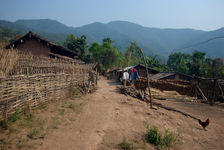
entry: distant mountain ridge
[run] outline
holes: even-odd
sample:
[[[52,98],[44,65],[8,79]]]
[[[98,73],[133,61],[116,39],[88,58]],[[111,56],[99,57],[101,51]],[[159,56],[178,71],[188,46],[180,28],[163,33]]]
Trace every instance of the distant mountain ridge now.
[[[168,55],[172,52],[176,52],[174,50],[201,42],[217,36],[224,36],[224,27],[214,31],[205,31],[190,29],[163,29],[146,27],[133,23],[125,21],[113,21],[106,24],[101,23],[97,22],[74,28],[75,27],[69,27],[55,20],[47,19],[38,19],[36,20],[18,20],[15,22],[4,21],[0,21],[0,28],[6,27],[15,30],[22,30],[25,32],[31,30],[43,36],[49,40],[55,41],[59,41],[63,42],[66,38],[67,34],[73,34],[76,36],[86,35],[88,43],[97,42],[101,42],[103,38],[110,37],[114,41],[114,45],[123,51],[124,51],[131,41],[135,41],[143,50],[147,55],[157,55],[163,58],[167,59]],[[189,53],[195,50],[206,52],[208,56],[215,57],[220,57],[224,59],[224,39],[216,39],[218,40],[211,41],[202,45],[182,50],[176,50],[184,52]]]

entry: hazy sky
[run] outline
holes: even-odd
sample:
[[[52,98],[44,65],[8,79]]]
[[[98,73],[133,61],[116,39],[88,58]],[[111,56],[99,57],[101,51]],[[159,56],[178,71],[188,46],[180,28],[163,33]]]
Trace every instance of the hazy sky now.
[[[224,26],[224,0],[0,0],[0,19],[5,20],[14,21],[20,19],[52,19],[57,20],[66,25],[75,27],[96,22],[108,23],[108,22],[116,20],[130,21],[147,27],[170,28],[190,28],[206,30],[214,30]]]

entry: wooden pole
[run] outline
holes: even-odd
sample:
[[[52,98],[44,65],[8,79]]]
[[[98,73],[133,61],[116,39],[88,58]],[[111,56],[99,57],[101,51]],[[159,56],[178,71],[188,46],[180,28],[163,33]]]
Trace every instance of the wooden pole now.
[[[140,50],[142,55],[145,66],[147,76],[147,80],[148,88],[150,99],[150,108],[153,108],[152,103],[152,97],[150,87],[149,76],[147,66],[145,59],[144,54],[142,50],[142,47]]]
[[[212,96],[211,105],[215,105],[214,104],[216,93],[215,88],[216,90],[217,79],[214,79],[213,81],[213,85]]]

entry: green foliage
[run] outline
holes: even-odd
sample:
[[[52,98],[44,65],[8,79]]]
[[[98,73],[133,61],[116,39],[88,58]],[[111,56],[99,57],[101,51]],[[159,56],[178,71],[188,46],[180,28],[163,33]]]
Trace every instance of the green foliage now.
[[[197,51],[193,51],[192,55],[181,53],[174,53],[170,55],[168,61],[167,60],[167,65],[170,69],[171,70],[186,74],[191,75],[195,75],[204,77],[223,78],[224,78],[224,64],[222,59],[221,58],[217,58],[213,60],[210,58],[206,58],[206,53]]]
[[[134,145],[134,144],[127,141],[126,140],[124,137],[123,140],[119,145],[119,147],[123,150],[133,150],[137,149]]]
[[[64,42],[64,46],[73,51],[78,55],[78,58],[83,60],[87,49],[86,37],[83,35],[79,38],[74,36],[73,34],[69,34],[67,37],[66,41]]]
[[[146,56],[145,59],[148,66],[149,67],[150,67],[158,71],[163,72],[168,71],[169,70],[166,64],[163,63],[162,60],[157,58],[157,56]]]
[[[100,67],[101,72],[102,71],[106,71],[106,70],[115,66],[118,64],[119,58],[120,53],[118,52],[117,48],[116,48],[111,45],[112,41],[108,38],[107,38],[103,40],[103,44],[101,45],[98,43],[94,43],[90,46],[89,51],[91,53],[93,62],[98,62]]]
[[[154,126],[154,127],[148,129],[147,133],[146,137],[147,135],[146,139],[147,141],[155,145],[160,145],[162,142],[162,137],[158,130],[158,128]]]
[[[167,62],[167,66],[172,70],[176,71],[186,74],[190,73],[189,72],[189,66],[188,68],[191,58],[191,56],[187,54],[185,54],[178,52],[180,53],[176,53],[170,54]]]
[[[131,42],[129,46],[128,45],[127,49],[124,54],[125,58],[126,63],[127,61],[127,66],[138,64],[141,62],[142,62],[142,58],[140,50],[140,48],[135,42]]]
[[[177,134],[169,131],[170,130],[165,130],[164,136],[162,136],[157,127],[154,126],[152,127],[147,130],[146,139],[148,142],[153,144],[159,149],[164,149],[164,148],[173,146],[177,144],[181,145],[182,143],[182,139],[180,133]]]
[[[16,112],[12,114],[9,118],[10,121],[15,122],[20,119],[21,119],[21,115],[17,110]]]

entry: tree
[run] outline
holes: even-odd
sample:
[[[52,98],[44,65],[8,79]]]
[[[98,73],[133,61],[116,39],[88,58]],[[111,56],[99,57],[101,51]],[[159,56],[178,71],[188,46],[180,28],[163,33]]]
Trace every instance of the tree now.
[[[205,75],[203,68],[203,63],[204,65],[206,53],[197,51],[194,51],[192,54],[190,69],[190,74],[194,74],[198,76],[201,76]]]
[[[78,58],[83,60],[84,59],[87,48],[86,38],[85,35],[83,35],[79,38],[74,36],[73,34],[69,34],[67,37],[66,41],[64,42],[64,46],[73,51],[78,55]]]
[[[168,69],[167,65],[163,63],[160,59],[157,58],[157,56],[146,56],[146,59],[145,57],[147,65],[152,68],[159,71],[164,72],[164,71],[168,71]]]
[[[107,38],[103,40],[103,44],[101,46],[100,44],[95,42],[90,46],[89,51],[91,54],[92,59],[94,62],[98,62],[101,67],[101,71],[106,71],[106,70],[115,66],[119,64],[120,53],[118,52],[117,48],[114,47],[110,44],[112,43],[110,39],[109,41],[109,38]]]
[[[171,70],[176,71],[187,74],[189,74],[189,68],[191,57],[190,55],[186,54],[185,54],[178,52],[179,53],[174,53],[170,54],[167,62],[167,65]]]
[[[137,64],[141,62],[142,62],[140,50],[140,48],[135,42],[131,42],[129,46],[128,46],[126,51],[125,51],[124,55],[127,61],[127,66]]]
[[[103,41],[103,43],[108,42],[106,43],[112,44],[114,42],[109,38],[104,38]]]

